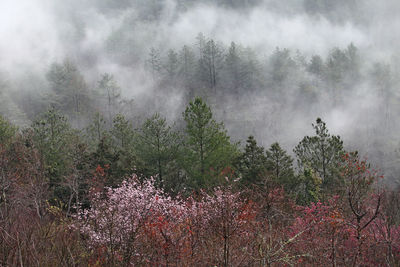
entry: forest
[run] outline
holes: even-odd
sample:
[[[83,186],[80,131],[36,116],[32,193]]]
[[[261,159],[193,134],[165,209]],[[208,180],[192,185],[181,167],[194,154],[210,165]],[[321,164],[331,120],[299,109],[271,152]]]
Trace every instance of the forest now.
[[[33,0],[5,1],[0,3],[0,177],[0,266],[328,266],[400,266],[400,137],[400,94],[400,61],[397,42],[392,36],[400,22],[395,11],[400,5],[390,0],[377,5],[374,1],[278,0],[120,0],[98,0],[59,2]],[[27,13],[37,17],[35,21],[25,20]]]
[[[258,145],[254,136],[249,136],[243,148],[231,141],[223,124],[215,121],[210,107],[201,98],[197,97],[188,104],[183,114],[184,128],[179,132],[157,113],[149,118],[137,129],[121,114],[115,116],[109,129],[101,114],[96,113],[92,123],[82,130],[72,128],[66,116],[54,107],[45,112],[27,128],[20,130],[2,117],[0,122],[1,214],[1,265],[50,266],[237,266],[285,266],[289,265],[320,266],[328,264],[335,266],[397,266],[400,262],[400,191],[385,187],[384,177],[355,151],[346,151],[340,136],[330,134],[325,122],[319,118],[312,125],[315,134],[303,138],[293,150],[295,159],[276,142],[267,148]]]

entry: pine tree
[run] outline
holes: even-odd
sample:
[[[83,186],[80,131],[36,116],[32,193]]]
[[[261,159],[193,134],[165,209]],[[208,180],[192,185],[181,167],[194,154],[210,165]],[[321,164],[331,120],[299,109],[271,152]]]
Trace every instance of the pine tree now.
[[[101,97],[105,100],[107,108],[108,126],[110,127],[112,123],[112,119],[119,111],[119,105],[121,101],[121,89],[117,83],[113,75],[106,73],[104,74],[103,74],[101,79],[98,83],[98,87],[100,91]]]
[[[92,122],[91,124],[87,126],[85,130],[86,134],[87,143],[88,143],[90,148],[92,149],[97,147],[101,140],[107,135],[108,135],[107,130],[106,121],[102,115],[98,112],[96,112],[93,117]]]
[[[218,44],[212,39],[206,40],[203,35],[199,35],[198,39],[200,52],[199,65],[199,72],[201,79],[212,91],[214,94],[216,91],[216,87],[219,80],[219,72],[222,67],[224,58],[223,53],[222,46]]]
[[[240,155],[238,163],[238,169],[242,177],[241,180],[245,185],[254,184],[258,185],[261,184],[264,177],[266,173],[266,163],[267,159],[264,153],[264,148],[257,145],[256,139],[252,136],[249,136],[246,142],[247,142],[244,152]]]
[[[321,180],[315,173],[311,168],[306,167],[302,171],[297,178],[296,190],[291,193],[295,198],[297,203],[301,205],[308,205],[312,202],[316,202],[320,199],[321,195]]]
[[[217,123],[212,117],[212,113],[210,107],[200,98],[195,98],[194,101],[190,102],[183,114],[186,125],[186,137],[184,145],[184,153],[181,159],[185,170],[190,179],[189,183],[193,188],[198,189],[218,183],[213,177],[218,176],[220,171],[224,168],[232,165],[233,160],[236,156],[237,152],[237,146],[230,143],[230,139],[227,134],[222,123]]]
[[[158,80],[160,73],[162,69],[160,54],[158,50],[154,48],[151,48],[150,51],[148,58],[146,64],[147,62],[148,69],[150,70],[152,77],[153,81],[154,81]]]
[[[0,115],[0,146],[3,145],[7,145],[15,135],[17,131],[17,127],[16,127],[13,125],[7,120]]]
[[[339,190],[342,183],[339,173],[341,163],[343,159],[342,157],[344,152],[343,143],[339,136],[330,135],[325,122],[318,118],[315,125],[313,124],[316,134],[315,136],[305,136],[301,142],[295,147],[294,152],[297,155],[299,167],[303,169],[308,166],[322,179],[322,186],[324,190]]]
[[[75,65],[70,60],[65,60],[62,64],[54,63],[47,74],[47,79],[49,82],[54,94],[51,99],[53,106],[76,119],[81,115],[88,110],[90,98],[87,86],[83,76]]]
[[[293,160],[291,156],[287,154],[287,152],[280,147],[279,143],[273,143],[270,148],[266,152],[266,164],[268,172],[272,176],[274,181],[284,187],[287,192],[294,190],[297,181],[296,181],[293,168]]]
[[[53,197],[63,200],[66,196],[67,193],[65,187],[63,186],[64,178],[71,173],[74,168],[73,163],[74,155],[74,143],[79,143],[77,133],[73,130],[68,122],[67,118],[58,111],[54,109],[51,109],[44,113],[36,120],[32,124],[34,134],[33,139],[35,146],[39,151],[43,161],[47,176],[49,179],[49,185],[53,192]]]
[[[110,132],[112,139],[112,143],[115,150],[115,162],[109,167],[112,169],[113,173],[115,179],[114,184],[115,185],[124,179],[125,177],[134,173],[141,173],[141,169],[140,169],[142,165],[139,161],[137,157],[137,153],[135,149],[135,143],[137,139],[137,134],[134,130],[131,122],[126,119],[123,115],[119,114],[113,119],[113,127]]]
[[[179,61],[179,76],[182,80],[183,86],[186,90],[187,94],[187,99],[192,99],[194,96],[194,90],[196,66],[196,58],[194,53],[191,48],[185,45],[181,50],[178,57]]]
[[[138,141],[136,144],[136,149],[141,160],[144,164],[144,173],[146,177],[155,176],[157,177],[157,181],[159,186],[163,187],[169,191],[175,191],[179,185],[176,185],[174,180],[177,180],[176,165],[176,160],[178,156],[178,152],[180,140],[180,136],[172,130],[172,127],[167,124],[166,119],[162,117],[157,113],[145,121],[139,131],[138,137]]]
[[[168,54],[166,60],[164,64],[165,73],[165,77],[166,79],[170,85],[174,85],[176,82],[175,80],[178,73],[179,65],[178,59],[178,55],[174,50],[170,49],[168,52]]]

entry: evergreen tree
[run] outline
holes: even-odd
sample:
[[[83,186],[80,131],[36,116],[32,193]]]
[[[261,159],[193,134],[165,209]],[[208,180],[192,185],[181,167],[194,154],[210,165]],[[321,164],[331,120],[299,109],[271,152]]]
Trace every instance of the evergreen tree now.
[[[68,193],[63,185],[65,177],[70,174],[74,168],[73,164],[74,154],[74,143],[79,143],[77,134],[71,127],[66,118],[58,111],[53,108],[43,114],[36,120],[33,122],[32,126],[34,133],[33,141],[36,147],[39,151],[42,158],[47,175],[49,178],[49,185],[52,190],[53,188],[53,197],[63,200]]]
[[[177,174],[176,159],[177,159],[180,140],[180,136],[172,130],[171,126],[168,125],[165,118],[162,118],[159,114],[155,114],[144,122],[138,134],[138,141],[136,144],[137,153],[144,165],[145,177],[156,176],[158,181],[159,186],[163,187],[169,191],[176,191],[179,186],[175,183],[178,179]]]
[[[81,115],[88,111],[89,103],[89,94],[87,86],[83,76],[75,65],[70,60],[66,60],[61,64],[55,63],[51,65],[49,72],[47,74],[47,79],[49,82],[54,95],[51,97],[52,105],[60,110],[76,119]]]
[[[311,59],[309,64],[307,68],[308,71],[316,76],[320,78],[322,78],[324,74],[324,70],[325,68],[324,63],[322,59],[319,55],[313,55]]]
[[[230,143],[230,139],[227,134],[222,123],[217,123],[212,117],[212,113],[210,107],[200,98],[195,98],[194,101],[190,102],[183,114],[186,125],[186,139],[184,145],[184,151],[182,161],[185,171],[190,179],[189,183],[193,188],[198,189],[208,186],[216,185],[217,181],[212,179],[219,175],[220,171],[224,168],[231,165],[234,159],[237,155],[237,146]]]
[[[321,180],[315,173],[311,168],[305,167],[302,172],[297,178],[298,182],[296,190],[291,193],[295,195],[296,202],[301,205],[308,205],[312,202],[316,202],[320,199],[321,195]]]
[[[287,82],[287,80],[296,67],[296,63],[292,58],[288,49],[284,49],[282,50],[278,48],[276,48],[276,49],[270,58],[270,71],[271,79],[274,85],[279,87],[283,85],[286,80]]]
[[[315,136],[305,136],[301,142],[295,147],[294,152],[297,155],[299,167],[303,169],[309,166],[322,180],[322,188],[325,190],[340,190],[342,183],[339,173],[342,157],[344,152],[343,143],[339,136],[331,136],[329,133],[325,122],[318,118],[315,125],[313,124],[316,134]]]
[[[195,79],[196,65],[196,58],[194,53],[191,48],[185,45],[181,50],[178,57],[179,61],[179,76],[182,80],[183,86],[186,90],[188,99],[192,99],[194,96]]]
[[[134,173],[142,174],[142,164],[138,159],[135,147],[135,143],[137,139],[137,135],[129,121],[122,115],[119,114],[113,119],[113,127],[107,132],[105,128],[105,122],[100,115],[96,116],[94,122],[87,128],[88,137],[92,139],[90,143],[94,144],[90,157],[90,164],[93,170],[100,168],[104,170],[103,181],[105,185],[115,187],[119,185],[122,180]]]
[[[259,87],[261,82],[264,75],[262,71],[261,65],[259,61],[257,60],[257,56],[255,52],[250,48],[246,48],[240,53],[242,54],[241,59],[242,61],[241,79],[242,93],[246,93],[250,91],[253,91]]]
[[[13,125],[7,120],[2,116],[0,114],[0,146],[2,145],[6,145],[10,142],[17,132],[17,127],[16,127]]]
[[[98,83],[98,89],[99,87],[101,97],[105,100],[107,108],[108,126],[111,126],[112,122],[112,118],[119,112],[119,105],[121,101],[121,89],[117,83],[115,79],[111,74],[107,73],[103,74],[101,79]]]
[[[351,85],[355,85],[359,80],[361,75],[360,72],[361,62],[357,47],[352,43],[348,45],[346,50],[345,51],[347,58],[346,74],[347,78],[347,84]]]
[[[166,79],[170,85],[174,85],[176,81],[176,77],[178,73],[179,66],[178,55],[174,50],[170,49],[168,52],[168,54],[166,60],[164,64],[165,76]]]
[[[252,50],[249,48],[245,49],[233,42],[232,42],[225,57],[224,62],[223,71],[221,77],[222,86],[226,92],[233,95],[238,99],[239,99],[241,95],[250,91],[254,89],[254,85],[255,79],[259,73],[259,67]]]
[[[113,128],[109,131],[110,138],[107,134],[102,138],[100,143],[96,152],[97,153],[96,157],[104,159],[107,163],[109,169],[110,179],[107,183],[112,186],[116,186],[125,178],[135,173],[141,173],[141,168],[142,164],[138,161],[137,154],[135,148],[135,142],[137,139],[137,135],[129,121],[122,115],[118,114],[113,120]]]
[[[89,163],[92,171],[94,172],[98,170],[98,169],[102,170],[102,181],[95,181],[97,182],[104,183],[103,186],[117,186],[122,179],[119,175],[126,175],[126,171],[124,170],[119,162],[121,157],[119,150],[115,149],[110,135],[106,135],[101,138],[94,151],[90,154],[89,159]]]
[[[238,163],[238,169],[241,175],[241,181],[245,184],[257,184],[257,185],[261,184],[265,174],[266,174],[266,163],[267,159],[264,154],[264,148],[257,145],[256,139],[252,136],[249,136],[246,142],[247,142],[244,152],[240,155]]]
[[[86,139],[88,144],[91,149],[95,148],[106,135],[108,135],[106,123],[106,121],[102,115],[98,112],[97,111],[94,115],[93,119],[91,124],[86,127]]]
[[[230,82],[229,87],[229,88],[234,91],[232,92],[238,94],[238,88],[242,87],[241,86],[241,81],[242,71],[241,60],[237,46],[234,42],[232,42],[227,55],[225,59],[225,66],[228,77],[228,81]]]
[[[340,85],[342,84],[346,74],[348,62],[348,59],[345,52],[344,52],[338,48],[336,48],[331,51],[326,63],[327,73],[327,80],[329,84],[332,88],[332,90],[339,90]]]
[[[135,132],[134,132],[132,124],[121,114],[119,114],[114,117],[113,122],[113,127],[110,132],[111,132],[116,147],[124,150],[125,149],[130,149],[130,148],[133,144],[135,136]]]
[[[293,167],[293,161],[292,156],[288,155],[286,151],[282,149],[278,143],[273,143],[270,148],[266,152],[266,164],[268,172],[272,176],[274,181],[279,184],[283,186],[287,192],[294,190],[297,182],[295,178]]]
[[[159,80],[158,79],[162,69],[160,54],[158,50],[154,48],[151,48],[150,51],[148,58],[146,64],[147,62],[148,69],[150,70],[153,81]]]
[[[216,43],[213,39],[207,40],[200,34],[198,38],[199,44],[200,53],[199,66],[199,71],[201,79],[204,83],[208,85],[208,88],[212,89],[212,92],[215,93],[217,84],[219,79],[219,72],[222,67],[224,57],[223,53],[222,46]]]

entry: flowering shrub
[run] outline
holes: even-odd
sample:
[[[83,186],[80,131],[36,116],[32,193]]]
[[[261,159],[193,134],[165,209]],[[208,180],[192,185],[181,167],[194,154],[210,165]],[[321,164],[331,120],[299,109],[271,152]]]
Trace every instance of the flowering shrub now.
[[[178,223],[179,215],[184,214],[184,209],[180,202],[164,195],[162,191],[155,188],[153,178],[141,183],[135,176],[130,179],[123,182],[121,186],[117,188],[107,188],[105,193],[99,192],[93,194],[91,201],[91,209],[81,211],[78,216],[80,228],[81,232],[87,236],[89,245],[94,249],[106,255],[108,265],[116,265],[117,263],[144,262],[148,262],[150,259],[145,246],[155,235],[157,230],[167,236],[169,234],[164,231],[168,224],[167,218],[174,217],[174,223]]]
[[[111,266],[133,264],[168,265],[190,265],[201,259],[205,262],[228,265],[233,255],[229,252],[242,247],[232,245],[244,242],[236,242],[249,234],[245,229],[246,222],[251,218],[249,209],[240,199],[239,194],[234,194],[229,191],[218,189],[212,195],[204,194],[197,199],[191,198],[184,201],[166,196],[162,190],[156,188],[152,178],[142,183],[135,176],[125,182],[118,188],[107,188],[105,193],[99,192],[93,194],[90,209],[80,211],[77,217],[79,221],[76,225],[85,236],[94,256],[94,262]]]
[[[324,265],[347,266],[362,263],[366,266],[384,265],[389,262],[394,264],[399,262],[400,227],[382,214],[362,229],[358,226],[346,199],[336,196],[325,202],[312,203],[305,207],[296,206],[289,201],[282,189],[273,189],[252,201],[248,200],[240,193],[235,193],[229,188],[217,188],[210,194],[204,193],[184,199],[168,197],[162,190],[155,187],[153,178],[142,182],[135,176],[123,182],[119,188],[107,188],[102,192],[96,192],[91,195],[91,208],[78,213],[75,226],[84,237],[91,256],[90,265],[95,266],[194,266],[198,265],[215,266],[280,266],[301,264],[303,266],[320,266]],[[370,194],[369,201],[362,203],[367,211],[364,219],[360,221],[362,226],[374,216],[376,207],[376,197]]]

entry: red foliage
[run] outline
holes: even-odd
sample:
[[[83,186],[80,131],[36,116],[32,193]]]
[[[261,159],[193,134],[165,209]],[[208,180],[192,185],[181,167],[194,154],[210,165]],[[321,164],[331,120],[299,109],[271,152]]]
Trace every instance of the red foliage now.
[[[82,217],[78,226],[88,239],[95,263],[99,265],[123,265],[192,266],[200,263],[211,266],[252,266],[256,265],[277,266],[293,265],[312,266],[330,265],[335,266],[378,266],[391,262],[394,264],[399,262],[400,240],[400,228],[398,224],[389,223],[389,217],[381,215],[372,221],[376,208],[377,195],[369,194],[363,206],[367,212],[358,225],[346,198],[335,196],[325,202],[313,203],[306,207],[295,206],[288,198],[281,188],[273,188],[268,191],[261,191],[249,201],[243,194],[233,192],[229,189],[217,189],[211,194],[203,193],[195,197],[184,200],[168,198],[161,190],[155,188],[152,180],[143,184],[134,179],[124,183],[121,188],[107,190],[106,196],[95,195],[92,201],[92,209],[81,213]],[[366,169],[355,167],[356,171],[368,172]],[[366,223],[371,220],[370,224],[361,229]],[[104,252],[98,254],[99,248]]]

